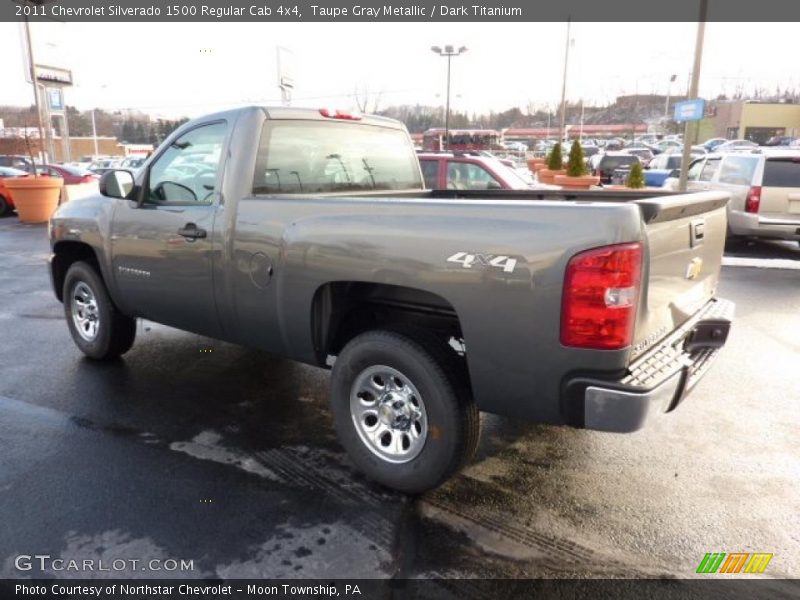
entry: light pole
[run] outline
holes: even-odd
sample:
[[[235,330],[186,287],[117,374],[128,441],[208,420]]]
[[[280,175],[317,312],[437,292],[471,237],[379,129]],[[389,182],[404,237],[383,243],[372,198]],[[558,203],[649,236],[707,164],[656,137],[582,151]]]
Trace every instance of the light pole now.
[[[561,103],[561,113],[559,133],[560,135],[559,144],[564,140],[565,132],[566,93],[566,85],[568,69],[569,50],[571,43],[570,35],[571,21],[571,15],[567,21],[567,27],[564,62],[564,68],[562,84]]]
[[[705,23],[707,16],[708,0],[700,0],[700,9],[696,37],[693,70],[691,76],[691,80],[688,99],[696,99],[698,94],[699,82],[704,40]],[[686,121],[684,128],[683,150],[678,190],[685,193],[687,186],[687,179],[691,148],[691,145],[689,140],[692,121]]]
[[[453,45],[445,45],[443,48],[439,46],[432,46],[431,51],[441,56],[447,57],[447,86],[446,99],[445,126],[444,149],[446,150],[449,146],[449,123],[450,101],[451,59],[454,56],[458,56],[467,51],[467,46],[462,46],[456,50]]]
[[[45,154],[44,145],[44,132],[42,120],[42,116],[35,63],[33,51],[33,44],[31,40],[31,34],[27,15],[24,20],[25,39],[29,62],[27,68],[29,71],[33,88],[35,104],[37,115],[37,120],[39,136],[40,152],[42,156]]]
[[[677,78],[677,74],[672,74],[670,78],[667,91],[664,112],[664,121],[665,133],[666,131],[667,124],[669,121],[669,105],[671,93],[671,86]]]

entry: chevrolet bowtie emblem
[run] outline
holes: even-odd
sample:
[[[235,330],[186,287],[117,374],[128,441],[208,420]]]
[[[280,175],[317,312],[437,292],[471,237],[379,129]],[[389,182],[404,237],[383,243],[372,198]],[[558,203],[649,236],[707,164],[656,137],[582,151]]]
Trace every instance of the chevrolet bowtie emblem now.
[[[701,258],[697,257],[691,260],[687,266],[685,277],[689,280],[693,280],[697,278],[702,271],[703,261]]]

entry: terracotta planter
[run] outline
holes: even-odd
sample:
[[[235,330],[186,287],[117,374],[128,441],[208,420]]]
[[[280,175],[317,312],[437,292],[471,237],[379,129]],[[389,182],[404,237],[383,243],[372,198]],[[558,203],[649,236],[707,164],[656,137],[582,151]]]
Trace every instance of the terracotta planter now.
[[[543,158],[534,158],[526,160],[529,170],[533,173],[537,173],[537,167],[542,168],[546,165],[546,160]]]
[[[548,184],[553,184],[555,176],[565,175],[567,170],[551,170],[546,168],[542,168],[537,172],[538,182]]]
[[[52,214],[58,206],[63,180],[55,177],[14,177],[4,179],[4,185],[13,192],[14,201],[18,216],[21,222],[30,223],[40,223],[47,222]]]
[[[559,175],[554,177],[554,183],[565,189],[572,190],[587,190],[599,184],[600,180],[598,176],[587,175],[574,177],[566,175]]]

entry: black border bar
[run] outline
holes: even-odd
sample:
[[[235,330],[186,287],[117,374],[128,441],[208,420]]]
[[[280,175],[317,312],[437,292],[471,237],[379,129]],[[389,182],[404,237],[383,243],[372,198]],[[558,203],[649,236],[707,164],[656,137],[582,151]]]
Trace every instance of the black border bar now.
[[[261,22],[269,23],[315,22],[562,22],[568,19],[579,22],[694,22],[698,20],[700,0],[395,0],[81,0],[0,0],[0,21],[20,21],[27,17],[32,21],[57,19],[66,22]],[[796,0],[709,0],[707,20],[713,22],[800,22],[800,3]]]

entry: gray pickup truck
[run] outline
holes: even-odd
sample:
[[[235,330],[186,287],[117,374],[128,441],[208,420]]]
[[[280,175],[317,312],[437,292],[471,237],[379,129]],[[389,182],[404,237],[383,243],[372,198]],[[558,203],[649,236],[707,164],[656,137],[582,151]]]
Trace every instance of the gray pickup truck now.
[[[132,348],[138,317],[332,369],[330,402],[338,436],[357,466],[373,479],[409,494],[424,491],[441,483],[472,457],[479,438],[479,410],[538,422],[617,432],[637,431],[651,415],[672,411],[698,381],[728,336],[733,304],[716,297],[726,226],[726,193],[509,191],[426,191],[413,145],[403,125],[392,120],[325,110],[249,107],[197,118],[174,132],[136,174],[117,170],[103,175],[99,195],[62,204],[50,222],[52,282],[74,340],[82,352],[94,359],[117,357]]]

